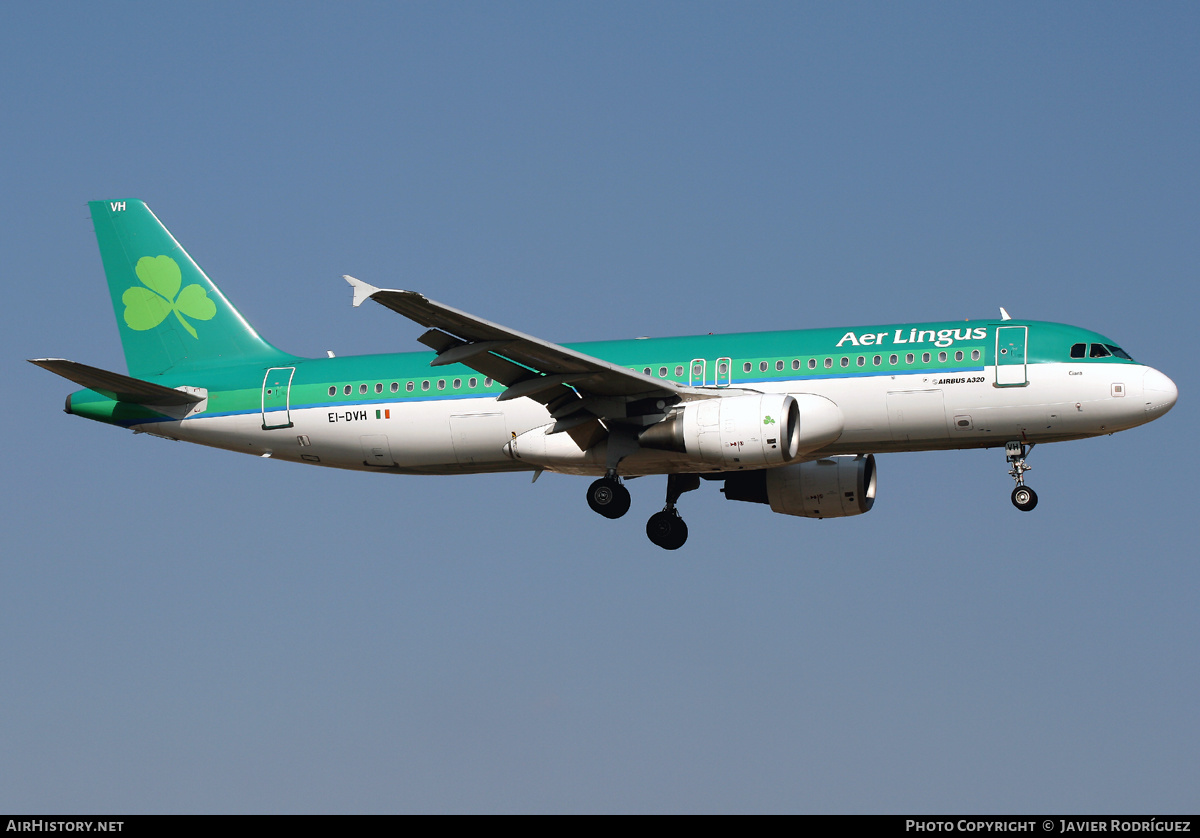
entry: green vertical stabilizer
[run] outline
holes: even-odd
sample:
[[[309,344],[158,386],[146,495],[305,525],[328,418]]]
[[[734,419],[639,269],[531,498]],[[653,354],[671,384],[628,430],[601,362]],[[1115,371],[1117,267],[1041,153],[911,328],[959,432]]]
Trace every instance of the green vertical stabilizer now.
[[[130,375],[138,377],[217,366],[261,363],[270,366],[296,359],[264,341],[141,200],[88,202]]]

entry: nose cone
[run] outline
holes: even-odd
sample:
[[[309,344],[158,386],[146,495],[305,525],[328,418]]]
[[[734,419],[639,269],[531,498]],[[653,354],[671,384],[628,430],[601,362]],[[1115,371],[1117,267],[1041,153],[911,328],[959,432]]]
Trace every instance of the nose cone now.
[[[1156,418],[1164,414],[1172,408],[1176,402],[1178,394],[1177,388],[1173,381],[1162,373],[1149,367],[1144,374],[1143,383],[1145,411],[1149,418]]]

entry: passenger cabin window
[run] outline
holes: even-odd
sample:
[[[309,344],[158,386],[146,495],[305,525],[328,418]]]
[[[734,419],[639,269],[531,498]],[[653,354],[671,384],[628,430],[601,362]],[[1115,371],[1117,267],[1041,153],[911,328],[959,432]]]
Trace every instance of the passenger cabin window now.
[[[817,362],[815,358],[809,359],[808,364],[808,368],[811,370],[815,370],[817,366]]]
[[[329,389],[329,396],[335,396],[337,391],[337,390],[336,386],[331,386]]]
[[[375,383],[375,392],[380,395],[383,391],[383,383]]]
[[[682,377],[685,368],[681,365],[677,365],[675,368],[675,377]],[[748,367],[746,371],[749,371]],[[749,365],[746,366],[749,367]]]
[[[368,390],[368,386],[364,383],[365,384],[360,384],[359,389],[359,394],[366,394]]]
[[[762,361],[759,365],[759,370],[762,372],[766,372],[768,368],[768,362]]]
[[[964,357],[963,351],[955,351],[955,361],[962,361]]]
[[[1086,355],[1086,344],[1082,343],[1077,343],[1072,346],[1070,350],[1070,357],[1078,359],[1084,358]]]
[[[399,389],[399,386],[398,382],[392,382],[390,385],[390,391],[393,393],[397,393]]]
[[[882,359],[881,355],[877,355],[873,357],[873,366],[877,366],[881,365]]]
[[[775,367],[776,371],[782,371],[784,368],[784,361],[780,360],[776,362]]]
[[[792,362],[792,370],[799,370],[801,365],[799,359],[794,359]]]
[[[668,368],[665,366],[660,366],[658,373],[659,377],[665,378],[668,373]]]
[[[424,391],[428,391],[430,388],[430,383],[427,379],[421,382],[421,389]]]
[[[350,385],[345,385],[343,391],[345,396],[346,395],[350,395],[352,391],[352,386]]]
[[[752,371],[753,364],[749,362],[745,362],[743,366],[744,372],[748,373]]]
[[[414,382],[410,381],[406,383],[406,392],[413,392],[415,388],[414,386]]]
[[[833,364],[831,357],[824,359],[824,365],[826,369],[832,368]]]
[[[476,388],[478,383],[478,378],[473,377],[469,379],[469,388]]]
[[[892,365],[896,365],[898,362],[898,355],[892,354],[890,357],[889,363]]]
[[[1104,344],[1093,343],[1090,347],[1089,358],[1097,358],[1110,357],[1112,354]]]
[[[980,350],[973,350],[971,356],[972,360],[976,361],[980,360],[981,356]]]
[[[848,367],[849,363],[849,358],[845,357],[841,357],[840,364],[842,368]]]
[[[857,360],[857,364],[860,368],[861,367],[865,365],[865,357],[861,356],[858,356]]]

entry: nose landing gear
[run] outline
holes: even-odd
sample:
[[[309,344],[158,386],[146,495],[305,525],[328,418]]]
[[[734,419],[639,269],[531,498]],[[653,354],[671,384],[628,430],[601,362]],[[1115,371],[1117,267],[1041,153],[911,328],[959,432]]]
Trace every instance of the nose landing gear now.
[[[1019,441],[1010,441],[1005,445],[1006,459],[1010,465],[1009,474],[1015,480],[1016,484],[1011,496],[1012,502],[1017,509],[1026,512],[1032,511],[1038,503],[1038,496],[1033,489],[1024,485],[1024,473],[1032,468],[1026,462],[1026,457],[1033,449],[1033,445],[1026,446]]]

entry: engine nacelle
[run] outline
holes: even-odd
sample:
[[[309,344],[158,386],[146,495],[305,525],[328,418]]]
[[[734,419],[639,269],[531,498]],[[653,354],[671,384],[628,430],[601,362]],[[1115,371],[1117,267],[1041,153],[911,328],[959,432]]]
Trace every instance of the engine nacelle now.
[[[799,454],[815,450],[834,441],[841,435],[843,424],[840,409],[829,400],[817,395],[756,394],[707,399],[685,404],[682,409],[665,420],[649,427],[640,435],[639,442],[643,447],[683,453],[698,461],[731,469],[781,466],[794,460]]]
[[[769,504],[774,512],[812,518],[845,517],[865,513],[873,507],[876,490],[876,473],[874,455],[838,456],[756,471],[732,474],[726,479],[724,491],[727,499]]]

